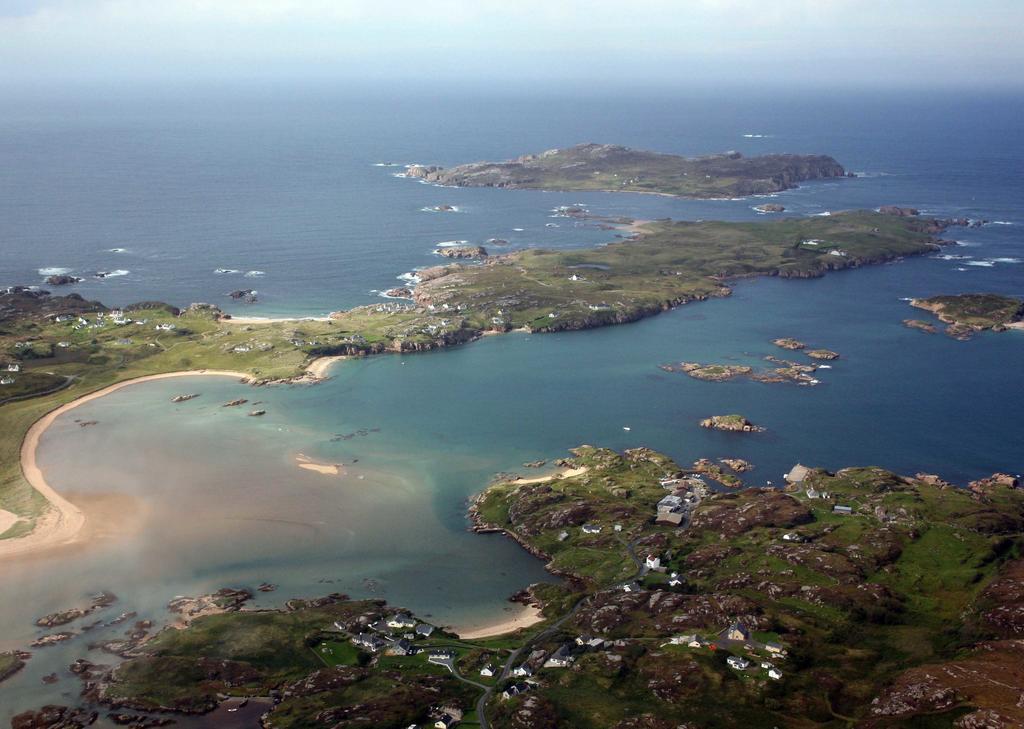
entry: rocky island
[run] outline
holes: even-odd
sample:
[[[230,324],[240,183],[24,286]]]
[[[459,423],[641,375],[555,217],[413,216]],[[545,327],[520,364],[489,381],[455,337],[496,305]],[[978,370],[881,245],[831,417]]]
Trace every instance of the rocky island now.
[[[764,428],[753,423],[743,416],[736,414],[730,415],[715,415],[700,421],[700,426],[704,428],[732,432],[741,432],[745,433],[758,432],[762,432]]]
[[[972,294],[947,295],[911,300],[911,306],[931,312],[947,325],[946,333],[955,338],[965,340],[978,332],[988,330],[999,332],[1012,328],[1024,328],[1024,301],[1014,297],[988,293],[974,293]]]
[[[773,154],[747,158],[737,152],[690,158],[605,144],[582,144],[573,147],[526,155],[503,162],[478,162],[450,168],[416,165],[407,167],[406,176],[438,184],[465,187],[533,188],[551,190],[592,190],[642,192],[700,198],[728,198],[777,192],[795,187],[802,181],[848,176],[843,167],[832,157],[820,155]]]

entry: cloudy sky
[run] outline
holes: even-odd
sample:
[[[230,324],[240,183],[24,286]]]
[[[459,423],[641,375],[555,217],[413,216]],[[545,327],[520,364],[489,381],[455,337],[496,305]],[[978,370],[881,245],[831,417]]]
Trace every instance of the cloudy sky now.
[[[0,81],[253,78],[430,79],[481,81],[623,82],[653,85],[742,84],[984,87],[1024,85],[1024,0],[529,0],[0,0]]]

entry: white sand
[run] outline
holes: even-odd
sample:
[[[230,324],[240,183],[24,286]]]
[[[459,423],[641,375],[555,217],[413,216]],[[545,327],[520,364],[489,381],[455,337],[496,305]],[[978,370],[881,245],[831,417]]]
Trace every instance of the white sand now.
[[[460,638],[464,640],[477,639],[501,635],[534,625],[544,620],[538,608],[532,605],[522,606],[517,615],[500,622],[464,631],[457,631]]]
[[[18,522],[20,519],[15,513],[0,509],[0,535],[2,535]]]
[[[565,468],[552,474],[528,479],[519,478],[513,482],[517,484],[527,484],[544,483],[563,478],[569,478],[581,475],[587,472],[588,468],[584,467],[574,468]]]
[[[206,375],[227,376],[248,379],[248,375],[242,372],[218,370],[193,370],[149,375],[120,382],[81,397],[52,410],[34,423],[26,434],[21,447],[21,465],[24,476],[31,486],[45,497],[51,507],[37,520],[33,531],[22,537],[4,540],[0,540],[0,558],[11,557],[73,543],[81,532],[85,522],[84,512],[55,491],[47,482],[36,461],[36,452],[41,436],[59,416],[81,405],[109,394],[125,387],[142,382],[184,376]]]

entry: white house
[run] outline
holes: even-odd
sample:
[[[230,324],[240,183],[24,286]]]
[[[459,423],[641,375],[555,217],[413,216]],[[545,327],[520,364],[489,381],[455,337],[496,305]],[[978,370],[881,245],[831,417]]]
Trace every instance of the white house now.
[[[518,677],[528,677],[533,675],[533,671],[529,666],[525,664],[520,665],[515,667],[512,672],[512,675]]]
[[[480,671],[480,675],[484,677],[494,677],[494,668],[489,664],[483,667]]]
[[[0,378],[0,385],[7,385],[15,383],[15,378],[9,376],[5,376],[7,377]]]
[[[12,363],[7,366],[7,372],[20,372],[20,364],[16,363]]]
[[[582,529],[583,533],[590,534],[599,534],[602,528],[600,525],[590,524],[583,524]]]
[[[649,569],[655,570],[660,568],[661,564],[660,557],[652,555],[647,555],[645,562],[645,566]]]
[[[750,666],[750,662],[743,658],[738,656],[728,656],[727,661],[729,666],[737,670],[746,670]]]
[[[779,670],[775,668],[768,669],[768,676],[774,680],[782,680],[783,674]]]
[[[409,615],[401,613],[392,616],[387,619],[387,626],[391,628],[398,629],[413,628],[417,625],[417,621]]]

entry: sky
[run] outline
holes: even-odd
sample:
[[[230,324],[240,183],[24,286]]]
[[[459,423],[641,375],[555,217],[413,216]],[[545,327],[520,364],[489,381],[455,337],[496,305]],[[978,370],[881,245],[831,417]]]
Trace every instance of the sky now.
[[[1024,0],[415,0],[0,0],[0,82],[17,83],[154,80],[335,79],[371,82],[393,80],[478,83],[622,84],[680,86],[748,85],[973,88],[1022,87],[1024,79]]]

